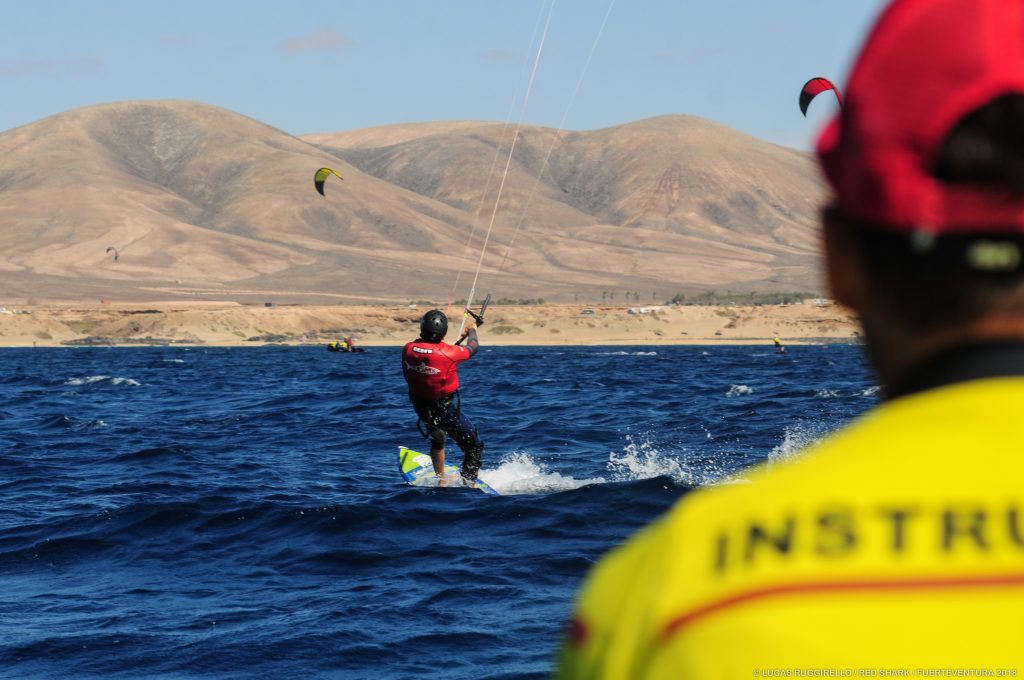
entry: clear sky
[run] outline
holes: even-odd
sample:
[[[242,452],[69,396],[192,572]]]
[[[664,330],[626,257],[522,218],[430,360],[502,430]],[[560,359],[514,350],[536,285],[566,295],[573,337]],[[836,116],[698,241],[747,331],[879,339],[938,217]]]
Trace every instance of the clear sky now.
[[[7,1],[0,26],[0,129],[9,129],[67,110],[91,104],[132,99],[189,99],[217,105],[249,116],[293,134],[339,131],[394,123],[439,120],[518,120],[536,46],[550,13],[544,47],[524,117],[525,123],[579,130],[596,129],[659,115],[683,113],[702,116],[776,143],[806,149],[836,103],[825,96],[816,99],[806,120],[797,109],[798,90],[809,77],[821,75],[842,83],[858,47],[885,0],[613,0],[301,0],[51,0],[47,2]],[[585,75],[584,68],[606,14],[607,21]],[[584,76],[571,107],[569,99]]]

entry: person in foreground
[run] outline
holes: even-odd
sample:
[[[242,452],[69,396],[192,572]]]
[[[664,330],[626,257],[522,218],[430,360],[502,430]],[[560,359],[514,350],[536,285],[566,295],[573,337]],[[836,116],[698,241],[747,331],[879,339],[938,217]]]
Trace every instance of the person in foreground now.
[[[834,298],[860,314],[868,354],[884,391],[884,403],[793,461],[751,473],[750,482],[692,492],[661,518],[601,560],[583,586],[558,664],[560,678],[748,678],[767,675],[880,675],[895,672],[915,676],[1024,674],[1024,274],[1024,0],[894,0],[881,16],[851,71],[845,106],[818,139],[818,156],[835,197],[823,213],[827,274]]]
[[[471,323],[463,336],[466,341],[465,346],[448,344],[443,341],[448,329],[448,319],[441,310],[431,310],[422,317],[420,327],[420,338],[406,344],[403,353],[403,373],[409,388],[409,398],[420,420],[426,427],[425,435],[431,440],[430,454],[435,473],[440,477],[443,485],[452,482],[444,476],[446,436],[451,436],[463,452],[464,456],[461,471],[463,480],[468,483],[475,481],[481,465],[484,446],[479,437],[476,429],[462,411],[457,365],[473,357],[480,347],[475,327]]]

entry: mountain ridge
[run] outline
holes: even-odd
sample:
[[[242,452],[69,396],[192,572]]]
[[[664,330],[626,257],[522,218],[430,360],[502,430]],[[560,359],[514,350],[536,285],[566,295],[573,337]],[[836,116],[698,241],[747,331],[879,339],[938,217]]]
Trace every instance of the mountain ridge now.
[[[199,102],[163,100],[118,102],[75,109],[0,134],[0,289],[8,295],[49,299],[261,299],[281,296],[297,301],[465,297],[451,288],[457,278],[467,286],[476,266],[511,143],[512,126],[482,121],[444,121],[297,137],[242,114]],[[592,300],[604,291],[694,291],[709,290],[819,290],[816,219],[824,188],[809,155],[760,140],[694,116],[662,116],[599,130],[578,133],[530,126],[521,129],[481,268],[480,282],[509,297]],[[329,178],[324,197],[312,190],[312,173],[322,165],[337,168],[346,179]],[[121,251],[116,262],[105,250],[111,244]]]

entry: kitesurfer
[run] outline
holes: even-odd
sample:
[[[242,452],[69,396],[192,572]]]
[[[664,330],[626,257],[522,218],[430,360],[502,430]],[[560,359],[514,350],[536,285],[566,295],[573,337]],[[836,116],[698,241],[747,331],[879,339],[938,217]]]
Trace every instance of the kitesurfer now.
[[[847,103],[818,139],[817,153],[834,198],[823,213],[825,265],[833,298],[855,311],[885,400],[870,413],[789,462],[742,475],[750,483],[722,485],[687,494],[670,512],[600,561],[583,586],[560,661],[559,678],[741,678],[790,675],[1016,675],[1024,664],[1018,621],[1024,606],[1024,229],[1024,3],[1020,0],[893,0],[879,18],[853,67],[846,89]]]
[[[475,355],[480,347],[474,324],[470,324],[464,334],[465,346],[448,344],[443,341],[448,331],[448,319],[441,310],[430,310],[421,318],[419,339],[405,344],[402,362],[404,376],[408,384],[410,400],[420,420],[426,427],[425,435],[431,440],[430,454],[435,472],[444,482],[445,448],[446,436],[453,438],[464,454],[461,470],[462,478],[469,483],[476,479],[481,464],[484,445],[480,440],[476,429],[462,410],[457,365]]]

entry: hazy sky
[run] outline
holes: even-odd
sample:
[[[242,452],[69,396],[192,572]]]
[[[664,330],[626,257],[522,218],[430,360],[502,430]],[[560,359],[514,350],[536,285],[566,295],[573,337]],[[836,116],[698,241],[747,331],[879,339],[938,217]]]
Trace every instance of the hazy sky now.
[[[797,110],[798,89],[809,77],[822,75],[842,83],[852,58],[885,0],[613,0],[361,0],[247,0],[54,0],[44,3],[7,0],[0,29],[0,129],[8,129],[83,105],[131,99],[190,99],[240,112],[293,134],[347,130],[401,122],[441,120],[518,120],[529,73],[545,23],[551,18],[524,122],[583,131],[659,115],[683,113],[703,116],[772,142],[809,149],[815,132],[836,105],[824,96],[814,102],[807,120]],[[608,19],[572,107],[569,103],[606,15]]]

